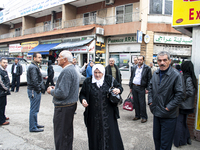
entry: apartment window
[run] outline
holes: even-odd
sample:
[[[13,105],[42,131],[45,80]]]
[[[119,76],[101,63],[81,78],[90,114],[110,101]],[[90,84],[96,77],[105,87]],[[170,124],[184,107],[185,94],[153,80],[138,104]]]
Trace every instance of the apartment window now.
[[[150,0],[150,14],[165,14],[172,15],[172,0]]]
[[[116,22],[117,24],[121,23],[132,22],[133,5],[131,4],[127,5],[125,5],[116,7]]]
[[[96,11],[94,12],[86,13],[83,15],[84,21],[84,25],[86,25],[96,23]]]
[[[16,28],[15,31],[15,37],[21,36],[21,28]]]

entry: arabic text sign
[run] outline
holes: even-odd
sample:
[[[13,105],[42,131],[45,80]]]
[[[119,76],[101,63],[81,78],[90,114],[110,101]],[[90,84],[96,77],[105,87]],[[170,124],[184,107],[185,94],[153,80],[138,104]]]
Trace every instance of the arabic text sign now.
[[[172,26],[186,26],[191,25],[189,26],[196,25],[200,25],[200,0],[174,0],[173,3],[173,19]]]
[[[33,41],[31,42],[27,42],[21,43],[21,48],[22,50],[20,51],[24,52],[28,52],[38,45],[39,43],[39,41]]]
[[[72,53],[87,53],[88,51],[88,46],[84,46],[82,47],[71,48],[68,50]]]
[[[186,37],[182,37],[168,36],[164,36],[154,35],[154,43],[159,43],[174,44],[181,44],[188,45],[192,45],[192,38]]]
[[[10,44],[9,47],[9,53],[20,52],[21,52],[21,45],[19,44]]]

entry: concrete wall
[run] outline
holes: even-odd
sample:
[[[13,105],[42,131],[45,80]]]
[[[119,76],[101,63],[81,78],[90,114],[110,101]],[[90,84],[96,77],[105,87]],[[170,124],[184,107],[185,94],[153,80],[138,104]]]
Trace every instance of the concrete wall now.
[[[147,9],[149,6],[148,0],[140,0],[140,6],[139,4],[140,8],[139,6],[140,10],[140,16],[141,26],[141,30],[145,35],[146,33],[147,28],[148,14],[148,9]]]
[[[76,16],[77,12],[76,7],[69,4],[65,4],[63,5],[62,6],[62,28],[64,28],[64,23],[69,20],[76,19]]]
[[[27,29],[35,27],[35,18],[33,17],[27,16],[23,16],[22,19],[22,35],[24,35],[24,30]]]
[[[146,64],[149,65],[151,61],[152,63],[153,59],[153,55],[154,43],[153,39],[154,37],[154,32],[150,31],[147,31],[146,34],[148,34],[150,37],[150,41],[151,42],[147,43],[146,48]]]

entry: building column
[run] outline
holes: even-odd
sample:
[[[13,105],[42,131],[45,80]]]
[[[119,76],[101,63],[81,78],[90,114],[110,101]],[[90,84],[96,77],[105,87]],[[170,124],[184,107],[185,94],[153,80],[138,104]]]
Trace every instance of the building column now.
[[[27,29],[35,27],[35,18],[33,17],[27,16],[23,16],[22,19],[22,35],[24,35],[25,28],[26,29]],[[28,33],[31,34],[33,33]]]
[[[146,34],[149,35],[150,39],[149,43],[147,43],[146,48],[146,62],[144,62],[148,65],[150,65],[150,62],[153,62],[153,55],[154,43],[153,38],[154,40],[154,32],[152,31],[147,31]]]

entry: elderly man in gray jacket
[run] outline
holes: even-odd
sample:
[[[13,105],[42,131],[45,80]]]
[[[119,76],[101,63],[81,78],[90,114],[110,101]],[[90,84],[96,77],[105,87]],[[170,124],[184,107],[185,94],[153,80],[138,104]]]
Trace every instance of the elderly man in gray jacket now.
[[[62,67],[63,69],[60,74],[56,83],[56,84],[55,88],[54,86],[48,87],[47,92],[53,96],[53,102],[55,106],[54,113],[53,124],[54,122],[54,136],[55,146],[56,150],[72,150],[73,136],[73,124],[74,114],[77,107],[78,96],[79,88],[79,79],[78,74],[71,62],[72,62],[72,56],[71,52],[64,50],[59,54],[58,61],[58,65]]]
[[[148,104],[150,105],[150,109],[154,116],[153,127],[153,135],[155,147],[156,150],[171,150],[176,124],[178,112],[178,106],[182,101],[184,97],[184,85],[181,74],[176,70],[170,66],[171,60],[170,61],[170,56],[168,52],[162,51],[157,56],[157,61],[159,66],[159,70],[155,71],[155,72],[150,82],[149,88],[148,99]]]

